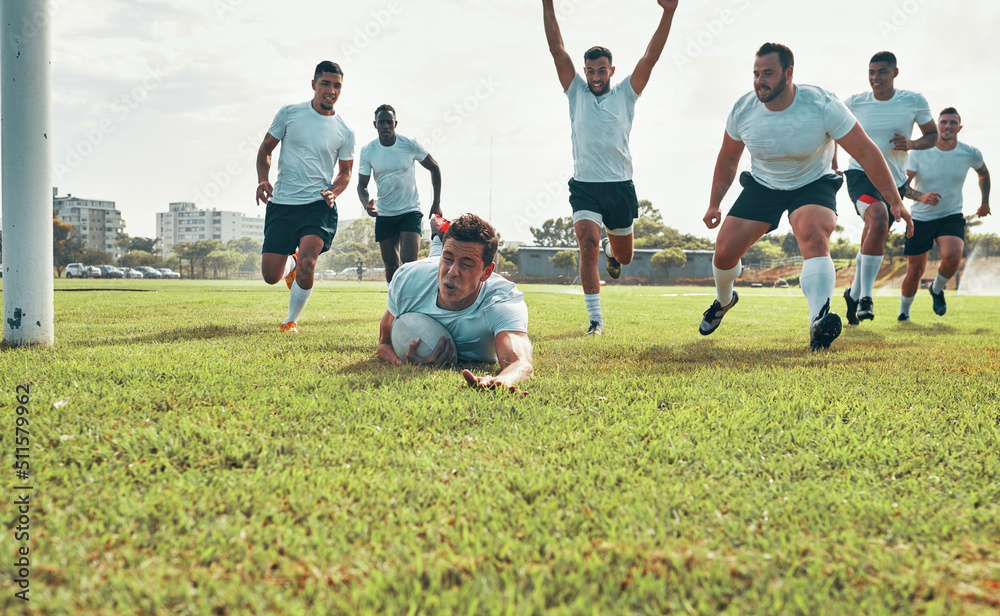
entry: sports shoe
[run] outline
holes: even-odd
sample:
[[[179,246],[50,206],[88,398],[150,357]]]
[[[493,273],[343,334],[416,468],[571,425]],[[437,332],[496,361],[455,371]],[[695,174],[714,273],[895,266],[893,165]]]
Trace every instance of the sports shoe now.
[[[603,326],[601,322],[595,321],[591,321],[589,329],[585,335],[596,335],[598,336],[603,335]]]
[[[829,299],[820,312],[813,320],[810,327],[810,333],[811,339],[810,344],[813,351],[826,348],[840,335],[842,328],[842,323],[841,318],[837,314],[829,312],[830,304]]]
[[[910,319],[909,315],[900,313],[902,314],[898,314],[897,321],[900,322],[908,322]]]
[[[606,237],[602,242],[602,252],[603,250],[607,260],[607,268],[608,274],[614,279],[620,278],[622,266],[614,257],[608,255],[607,248],[609,241]]]
[[[873,309],[873,299],[870,297],[862,297],[859,301],[857,307],[856,318],[859,322],[862,320],[874,320],[875,317]]]
[[[849,288],[844,291],[844,297],[847,308],[846,315],[849,325],[858,325],[860,321],[856,314],[859,302],[855,300],[851,297],[850,289]]]
[[[435,235],[441,238],[443,242],[444,237],[450,227],[451,222],[448,220],[436,214],[431,216],[430,221],[432,240]]]
[[[280,330],[282,332],[294,333],[298,333],[296,321],[290,321],[281,325]]]
[[[934,293],[932,286],[927,288],[932,296],[933,302],[933,310],[937,315],[941,316],[945,315],[947,308],[943,290],[939,293]]]
[[[708,335],[715,331],[719,326],[724,315],[738,303],[738,294],[734,291],[732,300],[727,306],[722,307],[718,300],[714,300],[710,308],[703,313],[703,318],[699,327],[700,334],[704,335]]]
[[[297,247],[295,253],[291,255],[294,261],[292,268],[289,273],[285,277],[285,282],[288,288],[291,289],[295,279],[297,272],[298,248]]]

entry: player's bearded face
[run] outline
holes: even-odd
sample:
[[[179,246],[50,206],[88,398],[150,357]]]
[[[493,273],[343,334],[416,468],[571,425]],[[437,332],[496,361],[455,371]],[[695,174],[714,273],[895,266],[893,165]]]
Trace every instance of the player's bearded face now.
[[[783,72],[782,77],[780,81],[771,85],[760,81],[755,87],[755,91],[758,98],[762,103],[767,103],[773,100],[782,94],[785,90],[787,86],[788,78]]]

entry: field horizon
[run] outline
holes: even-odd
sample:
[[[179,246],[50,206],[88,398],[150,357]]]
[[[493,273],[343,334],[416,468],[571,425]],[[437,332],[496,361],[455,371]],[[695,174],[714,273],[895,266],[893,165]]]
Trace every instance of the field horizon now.
[[[466,364],[450,369],[387,366],[373,354],[386,291],[380,283],[318,283],[294,336],[278,333],[289,299],[285,287],[245,281],[102,281],[56,281],[56,345],[50,348],[2,348],[0,414],[12,444],[19,405],[27,409],[32,497],[29,541],[15,539],[16,509],[6,504],[0,612],[34,614],[523,614],[725,613],[744,614],[993,614],[1000,610],[1000,357],[995,297],[948,294],[948,315],[933,315],[929,293],[919,293],[908,323],[897,323],[898,298],[876,297],[876,321],[848,328],[827,352],[809,352],[806,302],[799,289],[738,289],[742,299],[711,337],[697,334],[698,321],[714,295],[711,288],[604,286],[605,335],[585,338],[586,311],[573,286],[524,285],[536,373],[523,396],[467,388],[457,368],[496,373],[493,364]],[[17,599],[16,549],[30,547],[30,602]],[[13,445],[8,445],[6,485],[16,486]],[[20,385],[31,389],[27,404],[18,399]]]

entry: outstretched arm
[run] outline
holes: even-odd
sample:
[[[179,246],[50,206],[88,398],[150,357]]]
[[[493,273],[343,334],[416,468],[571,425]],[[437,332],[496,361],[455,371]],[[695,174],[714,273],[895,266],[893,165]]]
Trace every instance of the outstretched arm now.
[[[440,204],[441,184],[441,174],[439,166],[434,158],[429,153],[420,163],[422,166],[430,171],[433,193],[433,199],[429,214],[429,217],[433,215],[443,216]]]
[[[982,202],[977,214],[980,219],[990,214],[989,198],[990,188],[990,178],[988,170],[984,163],[980,168],[975,170],[979,177],[979,185],[982,196]]]
[[[556,17],[553,0],[543,0],[543,18],[546,37],[551,55],[554,59],[560,83],[564,91],[568,90],[575,75],[575,70],[570,56],[566,50],[560,32]]]
[[[496,336],[495,343],[496,352],[502,371],[496,376],[490,376],[476,377],[470,370],[463,370],[462,375],[470,386],[478,388],[503,388],[515,393],[518,391],[517,385],[533,377],[532,355],[533,349],[527,334],[523,332],[503,331]]]
[[[709,229],[713,229],[721,223],[721,202],[733,182],[744,147],[744,143],[733,139],[725,132],[723,143],[718,156],[714,172],[709,208],[703,220]]]
[[[658,0],[658,4],[664,9],[658,26],[644,54],[640,59],[632,73],[630,80],[632,88],[637,94],[641,94],[648,82],[653,68],[660,56],[667,40],[671,26],[674,13],[677,7],[678,0]]]
[[[911,237],[913,233],[913,223],[909,213],[904,206],[900,197],[885,159],[877,147],[871,140],[860,125],[856,123],[849,133],[836,141],[862,168],[872,183],[890,205],[890,210],[896,221],[904,220],[906,225],[906,236]]]

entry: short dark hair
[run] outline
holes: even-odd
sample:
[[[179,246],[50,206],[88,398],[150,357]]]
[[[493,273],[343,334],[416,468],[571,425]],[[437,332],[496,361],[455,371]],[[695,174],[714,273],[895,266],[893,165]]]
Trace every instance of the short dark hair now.
[[[344,76],[344,74],[339,64],[329,61],[321,61],[315,68],[313,80],[319,79],[322,74],[326,72],[337,74]]]
[[[612,53],[605,47],[599,46],[595,46],[585,51],[584,58],[585,62],[588,60],[596,60],[602,57],[606,57],[608,59],[609,63],[613,65],[613,60]]]
[[[939,116],[947,114],[951,114],[955,115],[959,117],[959,121],[961,124],[961,117],[958,111],[953,107],[948,107],[939,112]]]
[[[771,53],[777,53],[783,71],[787,70],[790,66],[794,66],[794,57],[792,51],[787,46],[776,43],[767,42],[760,47],[756,54],[757,57],[762,57]]]
[[[495,229],[486,221],[480,217],[473,214],[468,213],[452,221],[447,232],[444,237],[444,241],[450,238],[461,242],[478,243],[483,245],[482,258],[484,266],[488,267],[493,261],[497,251],[499,242]]]
[[[374,115],[377,117],[379,113],[383,111],[387,111],[392,113],[395,118],[396,114],[396,111],[391,105],[387,104],[383,104],[375,109]]]
[[[887,51],[880,51],[873,55],[869,63],[884,62],[890,65],[891,67],[896,68],[897,64],[897,60],[895,55],[891,52]]]

